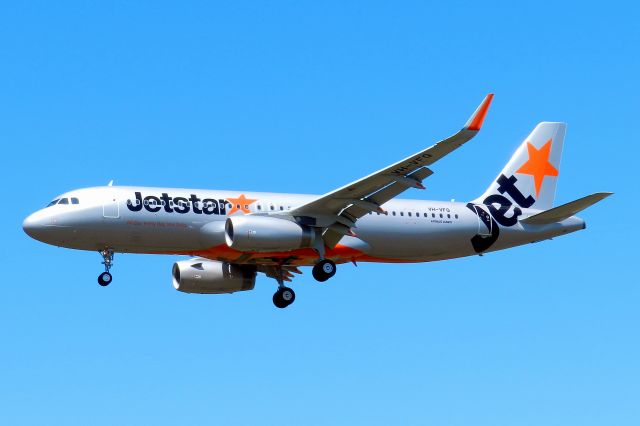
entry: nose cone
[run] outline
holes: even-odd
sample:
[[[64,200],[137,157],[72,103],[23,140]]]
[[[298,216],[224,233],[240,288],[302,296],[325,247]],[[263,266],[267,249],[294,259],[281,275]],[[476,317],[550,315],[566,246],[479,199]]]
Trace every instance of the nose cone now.
[[[23,229],[27,235],[41,242],[59,246],[64,246],[76,240],[77,236],[77,230],[72,224],[72,217],[65,213],[48,209],[42,209],[32,214],[25,219],[23,223]]]
[[[43,234],[45,231],[45,222],[44,218],[40,212],[37,212],[30,215],[24,220],[23,225],[23,229],[26,234],[33,238],[37,240],[42,240]]]

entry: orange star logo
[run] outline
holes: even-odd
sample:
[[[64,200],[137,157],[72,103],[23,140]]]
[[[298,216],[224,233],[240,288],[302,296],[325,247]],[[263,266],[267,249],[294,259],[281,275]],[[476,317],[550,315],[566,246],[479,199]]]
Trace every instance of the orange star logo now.
[[[229,216],[239,211],[241,211],[246,214],[250,214],[249,205],[257,201],[257,199],[250,199],[246,198],[244,194],[242,194],[237,198],[227,198],[227,201],[232,205],[231,209],[227,213]]]
[[[558,176],[558,170],[549,162],[549,158],[552,142],[550,138],[538,151],[531,143],[527,142],[527,147],[529,159],[516,171],[516,173],[533,175],[536,192],[536,196],[539,196],[540,190],[545,176]]]

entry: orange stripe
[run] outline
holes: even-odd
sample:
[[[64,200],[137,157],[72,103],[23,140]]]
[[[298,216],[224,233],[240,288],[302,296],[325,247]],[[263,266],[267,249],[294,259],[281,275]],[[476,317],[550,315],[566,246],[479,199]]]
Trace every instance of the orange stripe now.
[[[250,263],[267,264],[278,264],[282,262],[286,262],[286,264],[300,266],[313,266],[318,261],[319,257],[315,250],[308,248],[282,252],[250,253],[241,252],[230,248],[225,245],[220,245],[203,250],[159,252],[155,254],[187,255],[197,257],[201,257],[214,260],[246,264]],[[367,255],[361,251],[339,244],[332,250],[327,248],[325,256],[339,264],[355,261],[362,262],[405,263],[416,263],[416,261],[379,257]]]

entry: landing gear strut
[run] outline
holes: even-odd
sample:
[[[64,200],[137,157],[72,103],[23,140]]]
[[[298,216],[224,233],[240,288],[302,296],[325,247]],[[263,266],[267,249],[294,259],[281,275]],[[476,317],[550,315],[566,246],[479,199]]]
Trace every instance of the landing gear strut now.
[[[105,272],[101,273],[98,277],[98,282],[100,286],[106,286],[110,284],[112,280],[112,276],[109,271],[113,264],[114,255],[114,251],[111,249],[104,249],[99,252],[103,259],[102,263],[105,267]]]
[[[335,263],[331,260],[327,259],[323,259],[314,266],[312,270],[312,274],[315,279],[320,282],[326,281],[335,275],[337,269]]]
[[[313,248],[318,254],[320,259],[317,264],[313,267],[312,272],[313,277],[320,282],[328,281],[327,280],[335,275],[337,270],[336,265],[332,260],[325,258],[326,248],[320,234],[318,234]]]
[[[282,267],[276,268],[276,279],[278,283],[278,290],[274,293],[273,298],[273,302],[276,307],[282,309],[287,307],[292,304],[295,300],[295,293],[292,289],[285,286],[284,283],[284,272]]]

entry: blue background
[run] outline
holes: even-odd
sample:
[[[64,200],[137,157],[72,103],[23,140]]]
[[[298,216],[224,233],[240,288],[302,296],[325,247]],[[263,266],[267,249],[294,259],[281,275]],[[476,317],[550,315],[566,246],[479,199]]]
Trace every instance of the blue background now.
[[[639,59],[638,7],[635,2],[527,2],[142,2],[4,2],[0,15],[0,127],[2,195],[2,292],[0,296],[0,424],[259,424],[634,425],[640,423],[640,360],[637,262]],[[559,204],[599,190],[617,194],[583,213],[589,229],[566,237],[480,257],[417,265],[347,264],[325,285],[314,282],[308,271],[294,282],[297,303],[282,312],[271,305],[275,282],[261,277],[254,292],[202,297],[177,293],[170,284],[170,256],[116,255],[113,285],[103,289],[94,281],[101,268],[98,254],[56,248],[33,241],[21,231],[22,219],[64,191],[107,183],[240,190],[323,193],[396,161],[456,131],[488,91],[497,94],[480,136],[436,165],[426,191],[407,192],[410,198],[469,200],[480,194],[539,120],[569,122],[557,198]]]

